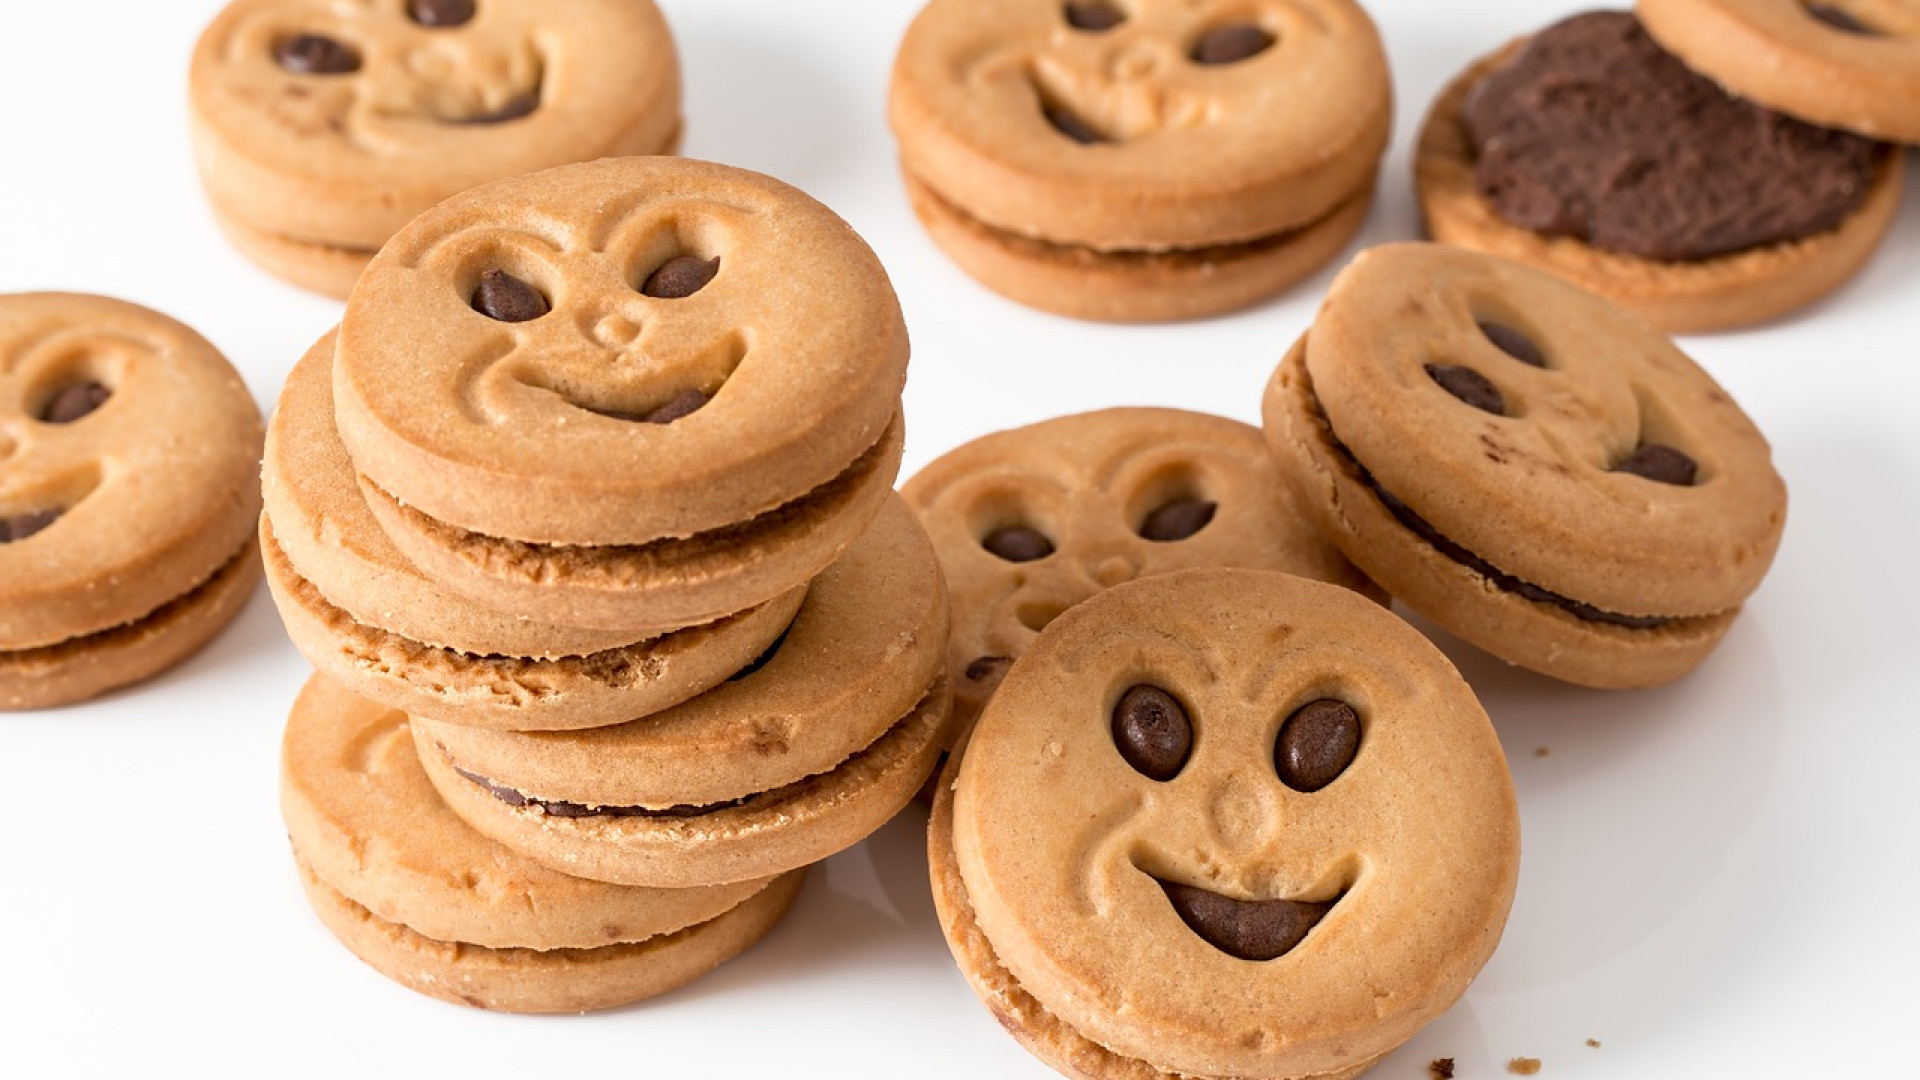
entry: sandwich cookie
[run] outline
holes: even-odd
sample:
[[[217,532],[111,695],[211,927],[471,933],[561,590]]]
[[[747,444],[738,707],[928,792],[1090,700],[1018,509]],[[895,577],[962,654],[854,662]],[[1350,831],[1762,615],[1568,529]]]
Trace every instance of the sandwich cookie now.
[[[1365,1070],[1455,1003],[1497,947],[1515,889],[1519,856],[1518,814],[1504,754],[1483,709],[1447,660],[1416,631],[1358,593],[1286,574],[1202,568],[1121,584],[1070,610],[1045,631],[1002,683],[939,788],[929,829],[929,859],[937,913],[953,955],[976,993],[1013,1037],[1052,1068],[1083,1080],[1138,1080],[1145,1077],[1348,1078]]]
[[[797,892],[802,873],[689,891],[634,888],[587,881],[552,872],[475,833],[445,807],[422,771],[402,713],[367,702],[317,674],[306,684],[293,708],[282,745],[282,808],[303,883],[321,921],[369,966],[416,991],[451,1002],[512,1012],[577,1012],[628,1004],[682,986],[747,948],[779,922]]]
[[[1567,681],[1602,688],[1646,687],[1671,681],[1698,665],[1720,640],[1773,561],[1786,519],[1786,491],[1761,434],[1725,391],[1663,336],[1629,314],[1548,274],[1478,253],[1437,245],[1403,244],[1365,252],[1337,278],[1309,334],[1277,369],[1265,398],[1265,429],[1278,466],[1333,543],[1390,593],[1446,629],[1507,661]]]
[[[77,293],[0,295],[0,709],[31,709],[76,702],[156,674],[196,651],[241,610],[259,576],[259,557],[250,539],[260,505],[256,477],[263,438],[259,411],[237,372],[208,341],[173,319],[130,303]]]

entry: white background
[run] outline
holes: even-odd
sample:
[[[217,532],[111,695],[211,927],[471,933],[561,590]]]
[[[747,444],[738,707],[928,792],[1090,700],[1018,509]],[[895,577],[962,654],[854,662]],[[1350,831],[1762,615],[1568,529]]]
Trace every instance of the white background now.
[[[1505,943],[1463,1002],[1371,1075],[1420,1080],[1430,1058],[1455,1057],[1461,1077],[1503,1076],[1509,1057],[1539,1057],[1549,1078],[1917,1076],[1920,848],[1920,710],[1914,706],[1920,474],[1920,348],[1920,201],[1910,198],[1877,260],[1832,301],[1764,330],[1684,340],[1770,437],[1793,496],[1786,540],[1773,572],[1715,657],[1673,688],[1636,694],[1580,691],[1525,674],[1443,639],[1485,701],[1511,757],[1524,823],[1524,868]],[[917,810],[813,875],[790,919],[752,952],[678,994],[606,1015],[541,1019],[485,1014],[418,997],[366,969],[318,927],[299,893],[276,808],[277,744],[286,709],[308,670],[284,637],[263,589],[235,627],[189,664],[145,687],[53,713],[0,716],[0,1076],[271,1076],[1040,1078],[1052,1075],[1001,1032],[952,967],[932,914]],[[1322,295],[1331,269],[1277,301],[1231,319],[1147,329],[1081,324],[1032,313],[987,293],[946,262],[913,223],[898,182],[883,110],[887,69],[913,0],[664,0],[688,71],[688,153],[767,171],[807,189],[853,221],[892,271],[914,335],[906,471],[982,432],[1121,402],[1186,406],[1257,422],[1261,386]],[[218,0],[0,0],[0,291],[67,289],[111,293],[173,313],[223,347],[267,406],[290,365],[341,310],[258,272],[224,244],[201,201],[189,157],[184,106],[187,56]],[[1407,152],[1426,101],[1466,61],[1572,5],[1372,0],[1394,64],[1399,122],[1365,243],[1416,237]]]

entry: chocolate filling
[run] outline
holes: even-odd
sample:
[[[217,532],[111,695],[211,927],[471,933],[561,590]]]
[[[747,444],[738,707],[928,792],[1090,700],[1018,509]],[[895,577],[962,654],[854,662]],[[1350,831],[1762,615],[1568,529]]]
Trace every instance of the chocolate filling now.
[[[593,806],[574,802],[537,799],[454,765],[454,771],[463,778],[483,788],[499,800],[515,807],[534,807],[551,817],[572,819],[596,817],[623,818],[645,817],[656,818],[691,818],[741,805],[748,800],[743,798],[721,803],[702,805],[680,804],[665,808],[650,808],[635,806]]]
[[[1212,891],[1156,878],[1175,911],[1190,930],[1213,948],[1239,959],[1260,963],[1279,958],[1294,949],[1346,893],[1324,904],[1288,900],[1240,901]]]
[[[1502,219],[1528,230],[1582,239],[1598,248],[1653,260],[1697,260],[1804,238],[1834,228],[1864,201],[1883,147],[1857,135],[1816,127],[1730,95],[1659,47],[1629,12],[1579,14],[1538,32],[1506,65],[1480,81],[1466,100],[1463,120],[1475,160],[1476,188]]]
[[[1313,417],[1324,433],[1326,443],[1351,467],[1360,480],[1401,524],[1452,560],[1484,576],[1501,589],[1531,601],[1554,606],[1583,621],[1636,629],[1654,629],[1674,622],[1675,618],[1664,616],[1635,616],[1609,612],[1550,591],[1507,574],[1445,536],[1377,482],[1371,473],[1339,439],[1317,398],[1308,387],[1307,394]]]

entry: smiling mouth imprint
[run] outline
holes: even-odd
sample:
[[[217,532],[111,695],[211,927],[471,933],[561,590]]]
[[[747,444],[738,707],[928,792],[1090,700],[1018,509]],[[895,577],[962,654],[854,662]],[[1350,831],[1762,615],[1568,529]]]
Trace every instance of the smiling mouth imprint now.
[[[1291,952],[1347,893],[1346,886],[1331,900],[1319,903],[1288,900],[1240,901],[1203,888],[1176,883],[1149,874],[1161,886],[1176,913],[1191,931],[1212,947],[1235,958],[1252,961],[1270,961]]]

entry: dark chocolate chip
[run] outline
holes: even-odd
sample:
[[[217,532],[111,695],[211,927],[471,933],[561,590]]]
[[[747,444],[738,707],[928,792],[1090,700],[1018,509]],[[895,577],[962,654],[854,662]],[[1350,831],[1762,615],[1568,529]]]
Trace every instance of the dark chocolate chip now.
[[[1261,27],[1251,24],[1232,24],[1209,31],[1195,43],[1191,56],[1196,63],[1207,65],[1222,65],[1244,61],[1266,50],[1274,44],[1275,38]]]
[[[720,257],[704,260],[690,256],[680,256],[669,261],[651,273],[639,290],[646,296],[664,299],[678,299],[690,296],[698,292],[714,279],[720,268]]]
[[[1810,3],[1805,6],[1809,15],[1824,24],[1847,33],[1863,36],[1880,36],[1877,31],[1861,22],[1846,10],[1832,5]]]
[[[967,680],[975,682],[985,681],[1003,670],[1012,663],[1012,657],[988,655],[979,657],[969,663],[964,673]]]
[[[419,25],[434,28],[458,27],[471,21],[476,13],[475,0],[409,0],[407,10],[410,18]]]
[[[1167,882],[1160,882],[1175,912],[1194,933],[1219,951],[1242,960],[1262,962],[1278,958],[1299,944],[1334,904],[1282,900],[1266,901],[1239,901],[1205,889]]]
[[[476,125],[487,125],[503,123],[528,116],[538,109],[540,102],[538,92],[519,94],[509,99],[498,108],[491,111],[461,118],[456,122],[461,124]]]
[[[1045,558],[1054,553],[1054,545],[1045,535],[1029,527],[1016,525],[998,528],[988,534],[982,541],[982,546],[991,553],[1010,562],[1029,562]]]
[[[1321,699],[1309,703],[1294,712],[1282,726],[1275,747],[1275,767],[1280,778],[1288,787],[1301,792],[1315,792],[1333,782],[1351,764],[1358,750],[1361,734],[1359,718],[1351,705],[1332,699]]]
[[[1112,738],[1123,759],[1138,772],[1152,780],[1164,782],[1175,777],[1187,761],[1193,747],[1193,730],[1186,711],[1172,695],[1154,686],[1138,685],[1127,690],[1113,710],[1111,726]]]
[[[1479,329],[1494,345],[1511,357],[1531,366],[1544,369],[1547,365],[1543,354],[1532,340],[1517,330],[1499,323],[1479,322]]]
[[[549,301],[533,286],[503,271],[495,269],[484,272],[471,299],[473,309],[497,321],[516,323],[538,319],[550,311]]]
[[[1051,105],[1043,105],[1043,113],[1048,122],[1057,130],[1077,143],[1087,146],[1110,141],[1081,118],[1066,109]]]
[[[1684,487],[1694,485],[1697,473],[1697,463],[1688,455],[1672,447],[1655,443],[1641,445],[1612,471],[1632,474],[1658,483]]]
[[[274,47],[274,59],[283,69],[297,74],[332,75],[352,73],[361,67],[361,58],[357,50],[346,44],[324,35],[304,33],[278,41]]]
[[[69,424],[94,412],[110,398],[112,392],[102,384],[90,380],[67,386],[55,394],[42,409],[38,418],[41,422],[51,424]]]
[[[1217,503],[1191,499],[1176,499],[1159,507],[1149,514],[1139,530],[1139,535],[1152,542],[1173,542],[1186,539],[1198,533],[1211,522],[1217,509]]]
[[[667,402],[641,417],[641,421],[649,424],[666,425],[697,412],[709,402],[709,397],[701,391],[692,389],[682,391]]]
[[[0,544],[21,541],[42,531],[51,525],[62,515],[63,511],[53,510],[28,513],[0,519]]]
[[[1477,409],[1496,415],[1505,415],[1504,398],[1497,387],[1483,375],[1473,369],[1456,365],[1429,365],[1424,368],[1434,382],[1463,402]]]
[[[1064,5],[1064,17],[1068,24],[1076,29],[1099,32],[1110,29],[1123,23],[1126,18],[1125,13],[1113,4],[1099,0],[1078,0]]]

